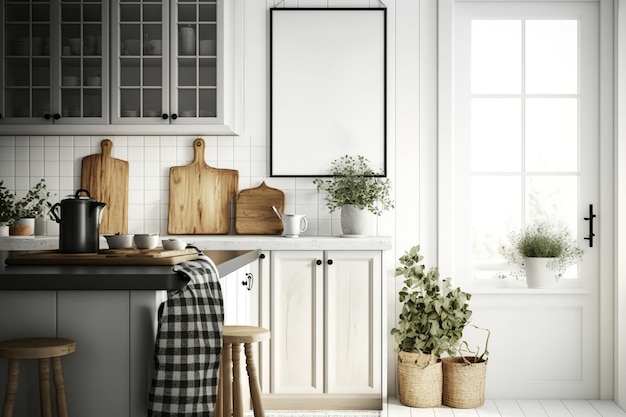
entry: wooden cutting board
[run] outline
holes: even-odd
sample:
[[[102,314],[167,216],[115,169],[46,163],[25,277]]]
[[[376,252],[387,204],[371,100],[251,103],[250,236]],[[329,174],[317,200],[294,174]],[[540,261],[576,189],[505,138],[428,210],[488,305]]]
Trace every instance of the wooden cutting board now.
[[[182,234],[226,234],[230,233],[231,205],[238,188],[238,171],[230,169],[221,169],[210,167],[204,160],[205,143],[203,139],[198,138],[193,141],[194,159],[190,165],[170,167],[169,190],[168,229],[169,235]]]
[[[106,250],[95,253],[75,254],[61,253],[57,251],[42,251],[16,254],[12,254],[10,257],[6,258],[6,265],[27,265],[31,266],[40,265],[82,265],[86,266],[131,265],[174,265],[183,262],[196,259],[198,255],[198,251],[193,248],[178,250],[165,250],[161,248],[147,250],[131,249],[122,249]]]
[[[236,202],[235,229],[238,234],[267,235],[272,235],[281,234],[283,230],[282,222],[273,211],[272,205],[276,207],[281,214],[284,210],[285,199],[284,192],[278,189],[269,187],[264,182],[258,187],[241,191],[238,196]]]
[[[81,188],[88,190],[91,197],[107,204],[103,212],[99,230],[100,234],[128,233],[128,200],[129,166],[127,161],[117,159],[112,157],[112,142],[108,138],[101,141],[102,154],[97,154],[84,157],[82,161]]]

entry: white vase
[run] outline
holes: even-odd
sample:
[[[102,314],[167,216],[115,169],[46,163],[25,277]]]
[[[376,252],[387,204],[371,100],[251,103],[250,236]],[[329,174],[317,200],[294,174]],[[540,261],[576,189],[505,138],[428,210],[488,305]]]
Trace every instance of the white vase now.
[[[556,286],[558,277],[556,273],[547,266],[548,263],[555,258],[543,258],[525,257],[524,260],[526,279],[528,288],[552,288]]]
[[[362,237],[369,235],[371,231],[371,225],[372,213],[365,209],[360,209],[350,204],[342,205],[341,212],[341,224],[343,236],[350,237]]]
[[[46,235],[46,228],[47,224],[46,223],[46,219],[43,217],[38,217],[34,219],[34,235],[38,236],[42,236]]]
[[[0,225],[0,237],[9,236],[9,226],[7,225]]]

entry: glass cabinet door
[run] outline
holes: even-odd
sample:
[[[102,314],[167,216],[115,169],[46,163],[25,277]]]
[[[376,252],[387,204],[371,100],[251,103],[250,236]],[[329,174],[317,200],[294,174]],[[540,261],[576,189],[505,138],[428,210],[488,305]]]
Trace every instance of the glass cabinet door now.
[[[121,0],[118,5],[115,16],[118,26],[113,38],[118,62],[116,74],[114,74],[113,85],[117,86],[114,92],[114,123],[130,123],[134,124],[150,122],[168,123],[169,108],[166,104],[168,98],[166,89],[168,73],[167,60],[167,25],[165,21],[167,15],[164,11],[165,4],[161,1],[137,1]]]
[[[178,0],[175,4],[176,9],[173,14],[178,18],[174,28],[177,41],[171,50],[176,52],[175,56],[172,92],[172,109],[183,122],[190,119],[213,117],[217,117],[217,108],[218,76],[217,72],[218,50],[218,6],[217,1],[199,0]]]
[[[105,71],[108,61],[102,53],[108,32],[106,26],[108,19],[105,13],[106,0],[63,0],[59,2],[46,0],[19,1],[19,0],[4,2],[2,78],[4,82],[2,101],[3,115],[13,123],[65,123],[69,124],[103,122],[108,114],[105,110],[106,90],[108,83]]]
[[[51,97],[51,5],[49,1],[26,2],[22,1],[5,1],[3,13],[4,17],[3,38],[2,48],[3,52],[2,75],[4,87],[2,97],[2,117],[9,119],[14,123],[29,123],[30,118],[43,116],[50,113]]]
[[[104,86],[106,79],[103,73],[103,40],[107,34],[103,32],[103,5],[101,1],[95,0],[61,0],[60,5],[60,15],[61,19],[60,30],[60,96],[58,100],[62,118],[66,121],[78,118],[102,118],[104,114]]]

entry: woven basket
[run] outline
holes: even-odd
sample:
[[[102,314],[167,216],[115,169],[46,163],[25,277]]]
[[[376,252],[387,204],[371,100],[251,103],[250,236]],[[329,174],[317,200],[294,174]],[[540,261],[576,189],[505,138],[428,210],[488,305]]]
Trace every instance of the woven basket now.
[[[406,352],[398,352],[398,383],[399,399],[402,404],[410,407],[427,408],[438,407],[442,405],[442,389],[443,385],[442,364],[440,360],[436,356],[426,355],[422,353]]]
[[[487,364],[488,360],[480,360],[474,363],[475,357],[465,357],[471,364],[468,365],[461,357],[447,357],[442,359],[443,363],[443,404],[450,407],[457,408],[474,408],[482,406],[485,400],[485,385]]]

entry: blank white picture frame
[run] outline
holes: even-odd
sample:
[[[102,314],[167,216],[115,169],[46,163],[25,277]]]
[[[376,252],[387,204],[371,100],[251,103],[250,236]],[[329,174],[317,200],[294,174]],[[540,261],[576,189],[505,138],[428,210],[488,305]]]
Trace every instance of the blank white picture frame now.
[[[330,175],[331,162],[345,155],[362,155],[369,159],[374,170],[386,174],[386,8],[272,8],[270,15],[270,176],[320,177]]]

